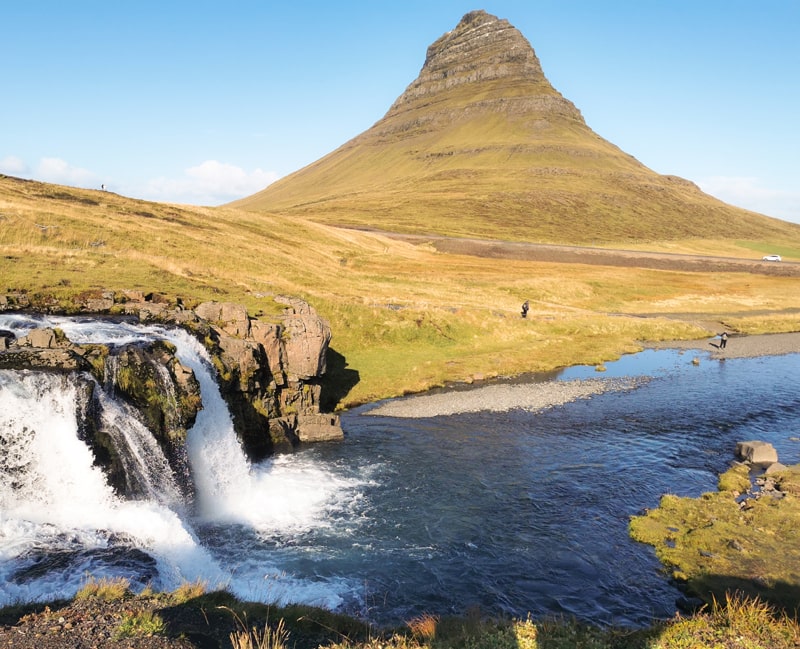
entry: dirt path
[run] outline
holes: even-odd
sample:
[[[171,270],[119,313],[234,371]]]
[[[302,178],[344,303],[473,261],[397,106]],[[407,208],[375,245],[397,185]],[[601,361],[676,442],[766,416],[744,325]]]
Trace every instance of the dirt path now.
[[[412,243],[428,243],[441,252],[482,257],[560,263],[574,263],[613,266],[651,268],[655,269],[696,272],[745,272],[777,276],[800,277],[800,262],[766,262],[759,259],[749,259],[640,251],[573,246],[542,244],[448,237],[439,235],[414,235],[374,231],[383,236]]]

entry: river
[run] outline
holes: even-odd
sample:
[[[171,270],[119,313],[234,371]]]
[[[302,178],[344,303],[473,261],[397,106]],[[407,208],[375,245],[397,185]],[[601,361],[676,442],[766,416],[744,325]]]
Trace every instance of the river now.
[[[521,409],[421,418],[396,418],[372,414],[370,405],[343,414],[344,442],[309,445],[254,465],[243,456],[203,349],[184,332],[132,325],[103,326],[77,321],[55,320],[75,342],[166,337],[178,345],[180,360],[194,369],[200,380],[205,408],[189,435],[190,457],[198,486],[197,502],[181,503],[173,495],[124,502],[110,490],[75,431],[74,397],[69,379],[0,372],[0,470],[5,472],[0,494],[0,604],[72,595],[88,576],[127,576],[135,587],[173,588],[185,580],[201,580],[245,598],[284,603],[298,601],[351,613],[379,624],[397,623],[423,613],[442,615],[475,609],[490,614],[526,615],[567,614],[592,623],[638,626],[673,615],[678,592],[663,574],[651,548],[628,539],[628,517],[656,506],[662,493],[695,496],[715,488],[717,475],[730,465],[737,440],[761,439],[773,443],[783,463],[800,463],[800,355],[720,360],[669,350],[643,352],[606,365],[607,373],[579,367],[530,381],[573,381],[587,378],[649,376],[634,389],[605,393],[536,412]],[[33,326],[0,315],[0,328]]]

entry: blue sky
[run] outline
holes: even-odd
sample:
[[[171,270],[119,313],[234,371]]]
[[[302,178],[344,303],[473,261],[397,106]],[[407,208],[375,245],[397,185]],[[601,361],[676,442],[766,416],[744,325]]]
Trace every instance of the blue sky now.
[[[336,2],[229,0],[155,1],[29,0],[3,3],[0,25],[0,173],[81,187],[101,187],[132,197],[160,201],[215,205],[254,193],[278,178],[311,163],[377,122],[422,68],[427,47],[473,9],[484,9],[516,26],[533,46],[552,85],[579,108],[590,128],[658,173],[680,175],[727,202],[800,223],[800,0],[401,0],[361,0]]]

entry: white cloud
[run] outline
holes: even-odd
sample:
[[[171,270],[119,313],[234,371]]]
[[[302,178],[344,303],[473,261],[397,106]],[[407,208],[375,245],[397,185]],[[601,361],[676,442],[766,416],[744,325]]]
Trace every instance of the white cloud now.
[[[731,177],[715,176],[697,182],[702,190],[730,204],[788,221],[800,223],[800,191],[790,191],[766,187],[761,179],[753,177]]]
[[[86,169],[74,166],[59,158],[49,157],[41,158],[38,163],[32,169],[22,158],[10,155],[0,160],[0,172],[24,178],[31,178],[41,182],[88,188],[100,188],[100,178],[94,173]]]
[[[73,166],[61,159],[57,158],[42,158],[40,161],[33,174],[36,179],[44,182],[83,187],[96,187],[99,183],[99,178],[92,172],[82,168]]]
[[[10,155],[0,159],[0,173],[2,173],[14,176],[26,176],[29,172],[27,165],[21,158]]]
[[[184,203],[200,205],[217,205],[241,198],[259,191],[279,178],[278,174],[257,169],[248,172],[237,166],[212,160],[208,160],[199,165],[185,170],[183,177],[179,178],[159,177],[148,182],[143,192],[146,198],[158,201]]]

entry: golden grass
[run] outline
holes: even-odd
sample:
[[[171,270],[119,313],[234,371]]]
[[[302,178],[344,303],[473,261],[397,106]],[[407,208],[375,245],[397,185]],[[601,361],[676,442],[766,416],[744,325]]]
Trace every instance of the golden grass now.
[[[95,598],[107,601],[116,601],[124,598],[130,594],[130,581],[122,577],[116,578],[104,578],[96,579],[90,576],[83,587],[77,592],[76,597],[77,600]]]
[[[170,599],[175,604],[181,604],[200,597],[207,592],[207,583],[199,579],[193,582],[185,582],[170,593]]]
[[[333,333],[332,348],[346,360],[339,370],[358,374],[358,381],[339,403],[343,406],[424,389],[448,382],[558,368],[576,363],[599,364],[642,348],[642,341],[705,337],[705,322],[718,321],[743,332],[800,330],[800,298],[795,279],[738,273],[701,273],[486,259],[439,253],[425,245],[416,246],[367,232],[341,229],[297,218],[255,214],[227,208],[200,208],[134,201],[106,192],[76,189],[0,177],[0,292],[25,291],[38,303],[67,303],[75,295],[101,289],[154,292],[182,298],[187,307],[208,299],[245,303],[251,315],[270,319],[283,307],[271,298],[282,293],[304,297],[330,322]],[[724,240],[708,244],[729,251],[741,243]],[[525,299],[532,305],[528,319],[522,319],[518,310]],[[792,242],[762,242],[770,250]]]

